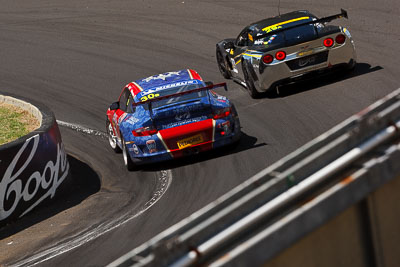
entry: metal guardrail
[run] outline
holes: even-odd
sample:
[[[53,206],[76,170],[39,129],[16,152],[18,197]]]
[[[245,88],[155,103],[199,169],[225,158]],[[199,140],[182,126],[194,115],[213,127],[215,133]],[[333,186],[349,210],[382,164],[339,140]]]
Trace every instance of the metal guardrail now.
[[[400,147],[392,141],[400,139],[400,88],[389,95],[320,136],[251,178],[209,205],[108,265],[111,266],[189,266],[197,264],[207,264],[215,266],[249,264],[261,264],[302,236],[314,229],[350,205],[361,199],[400,172],[400,167],[396,168],[392,166],[391,170],[378,178],[368,177],[368,171],[374,168],[384,168],[383,162],[389,162],[393,158],[400,159]],[[263,244],[261,252],[257,244]],[[295,226],[296,232],[288,231]],[[280,238],[275,237],[279,232]]]

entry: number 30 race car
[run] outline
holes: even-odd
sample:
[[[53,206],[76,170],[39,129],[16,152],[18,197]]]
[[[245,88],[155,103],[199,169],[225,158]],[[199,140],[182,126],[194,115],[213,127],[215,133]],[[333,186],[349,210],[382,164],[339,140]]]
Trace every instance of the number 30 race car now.
[[[225,97],[217,94],[211,89],[221,87],[227,88],[225,83],[217,84],[205,83],[196,71],[188,69],[174,72],[170,72],[156,75],[130,83],[123,89],[118,102],[114,102],[107,111],[106,126],[110,144],[113,150],[119,153],[122,149],[124,163],[129,170],[133,170],[136,165],[166,160],[197,153],[237,142],[240,137],[240,124],[237,112],[234,105]]]
[[[354,44],[349,31],[343,27],[325,24],[335,19],[347,16],[347,12],[342,9],[340,14],[319,19],[308,11],[297,11],[262,20],[245,27],[236,39],[226,39],[219,42],[216,49],[216,54],[219,70],[226,79],[232,78],[248,89],[251,97],[255,98],[262,92],[270,90],[278,90],[278,86],[286,83],[290,83],[298,79],[306,78],[333,68],[342,67],[349,69],[353,69],[356,63],[356,56]]]

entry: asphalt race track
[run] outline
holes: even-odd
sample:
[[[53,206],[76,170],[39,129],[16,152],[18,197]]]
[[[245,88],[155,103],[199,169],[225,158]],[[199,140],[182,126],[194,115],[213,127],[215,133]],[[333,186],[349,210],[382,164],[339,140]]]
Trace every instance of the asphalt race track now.
[[[400,86],[400,4],[398,0],[376,1],[337,0],[333,1],[299,0],[292,3],[281,1],[281,13],[305,8],[320,17],[339,13],[341,7],[348,11],[350,19],[333,22],[348,27],[356,43],[358,63],[352,74],[337,73],[317,80],[284,87],[279,96],[252,100],[242,86],[227,80],[229,89],[225,94],[235,103],[241,119],[243,138],[238,148],[205,154],[191,158],[144,168],[136,172],[128,172],[123,166],[122,155],[113,153],[104,137],[60,126],[73,174],[73,184],[69,193],[59,197],[44,211],[34,211],[22,220],[0,230],[0,263],[47,266],[100,266],[106,264],[202,207],[264,168]],[[116,101],[123,86],[130,81],[156,74],[190,67],[198,71],[204,79],[219,82],[224,81],[217,68],[215,57],[215,44],[222,39],[236,36],[244,26],[257,20],[278,14],[278,1],[150,0],[84,0],[38,0],[34,1],[14,0],[0,0],[0,92],[17,94],[43,103],[53,110],[58,120],[101,131],[105,130],[105,112],[109,104]]]

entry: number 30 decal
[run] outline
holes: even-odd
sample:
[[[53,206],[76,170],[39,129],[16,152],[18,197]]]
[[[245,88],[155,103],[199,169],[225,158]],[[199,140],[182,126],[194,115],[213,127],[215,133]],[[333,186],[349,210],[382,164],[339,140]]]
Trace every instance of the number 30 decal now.
[[[152,94],[151,92],[151,94],[141,97],[140,100],[142,102],[152,99],[156,97],[158,97],[161,95],[157,94]]]

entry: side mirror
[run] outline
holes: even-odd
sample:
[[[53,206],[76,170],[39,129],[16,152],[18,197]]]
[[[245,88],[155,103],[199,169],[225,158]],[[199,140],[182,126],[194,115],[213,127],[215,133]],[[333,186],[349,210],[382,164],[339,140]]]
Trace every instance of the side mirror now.
[[[119,102],[115,102],[110,105],[110,110],[115,110],[119,109]]]
[[[224,44],[224,48],[227,49],[234,49],[234,47],[235,47],[233,42],[228,42]]]

